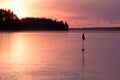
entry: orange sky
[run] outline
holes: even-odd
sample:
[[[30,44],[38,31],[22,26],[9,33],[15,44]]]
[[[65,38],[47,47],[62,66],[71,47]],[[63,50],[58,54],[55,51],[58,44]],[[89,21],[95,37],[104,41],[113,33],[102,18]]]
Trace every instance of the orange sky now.
[[[119,9],[120,5],[120,0],[109,0],[109,3],[108,0],[0,0],[0,8],[9,8],[13,10],[16,15],[20,18],[25,17],[44,17],[51,18],[59,20],[67,21],[71,28],[72,27],[92,27],[115,26],[120,26],[120,13]]]

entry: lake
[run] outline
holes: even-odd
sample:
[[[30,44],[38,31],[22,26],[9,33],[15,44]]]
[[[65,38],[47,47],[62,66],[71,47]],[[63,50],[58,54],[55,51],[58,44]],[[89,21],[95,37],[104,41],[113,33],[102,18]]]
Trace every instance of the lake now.
[[[82,47],[82,40],[81,35],[82,37],[82,32],[80,31],[51,31],[39,31],[37,32],[0,32],[0,80],[120,80],[120,33],[118,32],[86,32],[85,35],[86,40],[84,42],[85,51],[81,51]]]

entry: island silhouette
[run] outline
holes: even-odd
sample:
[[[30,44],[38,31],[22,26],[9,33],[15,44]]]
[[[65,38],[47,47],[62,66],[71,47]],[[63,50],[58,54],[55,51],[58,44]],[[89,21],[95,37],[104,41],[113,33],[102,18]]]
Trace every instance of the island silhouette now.
[[[0,31],[17,31],[32,30],[68,30],[69,28],[69,26],[67,22],[66,22],[55,20],[48,18],[42,18],[36,17],[38,18],[32,17],[27,17],[20,19],[18,18],[16,14],[14,14],[14,12],[12,10],[8,9],[0,9]]]

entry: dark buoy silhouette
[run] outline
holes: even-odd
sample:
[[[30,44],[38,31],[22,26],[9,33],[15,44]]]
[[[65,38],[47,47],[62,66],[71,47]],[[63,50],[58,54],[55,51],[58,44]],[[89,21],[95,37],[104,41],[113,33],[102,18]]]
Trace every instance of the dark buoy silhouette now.
[[[83,31],[82,37],[82,41],[83,39],[82,44],[82,51],[85,51],[84,44],[85,39],[85,35]]]

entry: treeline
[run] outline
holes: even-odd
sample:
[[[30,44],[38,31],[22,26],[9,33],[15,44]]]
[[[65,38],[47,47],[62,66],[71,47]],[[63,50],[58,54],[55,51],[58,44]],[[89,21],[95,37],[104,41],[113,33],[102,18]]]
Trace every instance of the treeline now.
[[[34,18],[30,17],[32,18],[24,18],[20,20],[21,29],[22,28],[29,30],[29,29],[36,30],[68,30],[68,25],[65,21],[65,24],[63,21],[59,21],[46,18]]]
[[[13,13],[14,12],[9,9],[8,10],[0,9],[0,30],[10,30],[14,28],[14,27],[18,25],[18,21],[19,21],[18,17]]]
[[[67,23],[68,22],[59,21],[47,18],[40,18],[28,17],[21,19],[18,18],[17,15],[14,14],[13,11],[12,11],[8,9],[9,10],[1,9],[0,10],[0,28],[1,32],[3,30],[13,31],[12,30],[18,31],[27,30],[68,30],[68,26],[69,27]]]

